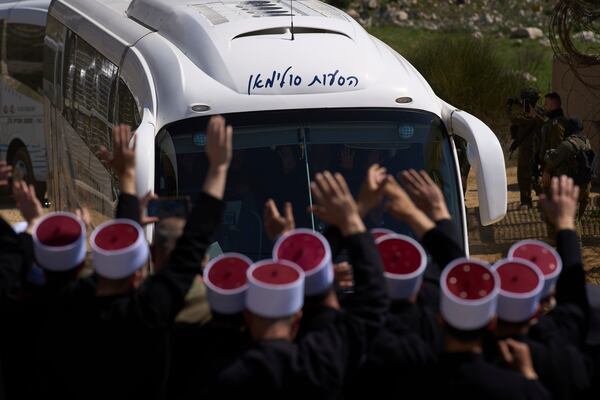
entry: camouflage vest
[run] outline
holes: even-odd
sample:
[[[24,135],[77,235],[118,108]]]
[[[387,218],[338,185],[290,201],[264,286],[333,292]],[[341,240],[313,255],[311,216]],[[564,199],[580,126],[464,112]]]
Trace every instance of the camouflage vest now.
[[[565,141],[570,144],[570,154],[568,160],[567,171],[568,171],[567,175],[571,176],[577,185],[584,185],[590,182],[593,172],[592,165],[594,154],[591,148],[591,145],[587,137],[582,134],[575,134],[567,137]]]

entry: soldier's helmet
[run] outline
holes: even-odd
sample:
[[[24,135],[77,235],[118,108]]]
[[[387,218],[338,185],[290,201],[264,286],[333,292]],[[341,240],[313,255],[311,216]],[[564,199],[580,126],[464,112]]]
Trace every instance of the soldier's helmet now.
[[[520,96],[521,100],[526,100],[529,104],[533,105],[537,104],[540,98],[540,94],[538,90],[536,88],[530,87],[531,88],[526,88],[521,91]]]
[[[572,117],[574,118],[569,118],[566,125],[566,131],[567,135],[574,135],[579,133],[583,131],[583,124],[581,119],[577,117]]]

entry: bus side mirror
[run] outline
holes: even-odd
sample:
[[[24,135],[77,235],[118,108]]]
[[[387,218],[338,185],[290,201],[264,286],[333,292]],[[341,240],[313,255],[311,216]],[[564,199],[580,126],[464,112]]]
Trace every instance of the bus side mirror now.
[[[141,197],[150,191],[154,191],[155,167],[155,119],[149,109],[144,108],[142,121],[135,132],[136,148],[136,189],[138,197]],[[153,231],[152,226],[148,225],[145,229],[147,239],[152,240]]]
[[[481,223],[486,226],[499,221],[507,214],[507,184],[505,162],[502,148],[497,138],[490,128],[477,118],[463,111],[456,110],[451,113],[451,127],[452,133],[466,140],[468,144],[467,151],[468,160],[476,174],[480,214]]]

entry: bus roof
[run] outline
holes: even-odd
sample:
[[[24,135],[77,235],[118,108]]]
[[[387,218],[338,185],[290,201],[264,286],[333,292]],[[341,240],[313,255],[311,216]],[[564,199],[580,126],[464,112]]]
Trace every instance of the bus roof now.
[[[144,58],[154,78],[158,102],[164,101],[156,121],[159,126],[169,122],[198,115],[191,111],[192,104],[208,104],[212,113],[299,108],[382,107],[423,109],[441,116],[444,106],[421,75],[403,58],[382,42],[368,34],[356,21],[342,11],[316,0],[296,0],[292,6],[288,0],[253,0],[249,1],[221,0],[58,0],[54,3],[59,15],[64,12],[63,22],[74,20],[68,15],[76,11],[119,40],[124,48],[134,46]],[[106,39],[93,43],[93,36],[83,34],[95,46],[107,46]],[[106,54],[118,61],[119,53],[107,49]],[[293,7],[294,37],[292,41],[290,8]],[[74,23],[71,29],[82,29],[80,24]]]

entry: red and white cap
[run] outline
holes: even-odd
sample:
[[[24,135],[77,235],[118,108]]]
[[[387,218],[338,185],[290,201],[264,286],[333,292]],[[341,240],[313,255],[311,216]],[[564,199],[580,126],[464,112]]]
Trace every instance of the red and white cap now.
[[[322,294],[332,287],[334,279],[334,273],[330,246],[326,239],[320,233],[307,229],[295,229],[280,237],[275,244],[273,251],[273,259],[278,260],[286,260],[291,261],[299,266],[305,272],[305,295],[310,296]]]
[[[207,290],[207,298],[212,310],[222,314],[235,314],[243,311],[245,307],[245,298],[248,287],[247,272],[252,262],[249,258],[241,254],[235,253],[224,253],[210,261],[204,270],[203,277]]]
[[[562,261],[556,250],[551,246],[543,242],[535,240],[524,240],[515,244],[509,249],[508,258],[519,258],[528,260],[534,263],[541,271],[544,277],[544,287],[541,294],[542,299],[550,295],[553,291],[562,269]]]
[[[424,249],[418,242],[408,236],[397,234],[389,234],[381,237],[376,240],[376,244],[383,263],[384,270],[384,274],[389,295],[392,300],[405,300],[419,291],[423,278],[423,274],[427,266],[427,257]]]
[[[497,298],[500,287],[500,282],[497,273],[486,263],[472,259],[461,258],[453,261],[443,271],[441,277],[441,298],[440,311],[445,321],[454,328],[462,330],[475,330],[485,327],[496,314]]]
[[[104,223],[98,226],[93,232],[90,239],[90,244],[92,251],[93,262],[96,272],[101,276],[110,279],[121,279],[129,276],[145,265],[148,259],[149,253],[148,245],[145,239],[143,231],[140,225],[134,221],[126,219],[116,219]]]
[[[304,291],[305,275],[302,269],[294,263],[286,260],[263,260],[252,265],[247,271],[247,277],[249,286],[246,296],[246,309],[260,316],[268,318],[279,318],[291,316],[302,308],[304,299]]]
[[[389,229],[383,228],[374,228],[370,230],[370,232],[375,240],[376,240],[383,236],[391,234],[395,234],[395,232]]]
[[[53,212],[46,215],[37,222],[33,229],[33,241],[35,258],[38,265],[47,270],[52,271],[67,271],[79,266],[84,262],[87,250],[86,243],[86,228],[83,222],[72,213],[62,212]]]
[[[499,319],[509,322],[515,323],[526,322],[536,314],[544,285],[544,278],[538,267],[530,261],[523,259],[510,258],[498,261],[493,267],[500,279],[500,290],[498,298],[497,314]]]

